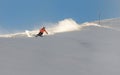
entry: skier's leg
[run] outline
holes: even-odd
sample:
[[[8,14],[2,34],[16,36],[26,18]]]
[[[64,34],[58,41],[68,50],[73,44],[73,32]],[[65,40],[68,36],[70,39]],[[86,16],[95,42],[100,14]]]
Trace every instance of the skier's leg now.
[[[39,36],[42,37],[43,33],[42,34],[40,31]]]
[[[34,37],[38,37],[38,36],[42,37],[43,33],[39,32],[41,33],[39,33]]]
[[[40,34],[36,34],[35,37],[38,37],[39,35]]]

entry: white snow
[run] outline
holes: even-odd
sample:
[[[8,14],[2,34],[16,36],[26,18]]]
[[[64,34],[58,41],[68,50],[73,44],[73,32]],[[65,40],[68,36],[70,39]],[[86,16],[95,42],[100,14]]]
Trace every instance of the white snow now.
[[[27,36],[25,32],[12,34],[1,35],[0,42],[0,75],[119,75],[120,73],[120,33],[119,29],[120,19],[105,20],[101,21],[101,25],[97,24],[97,22],[88,22],[81,24],[76,23],[74,20],[70,19],[66,19],[64,20],[59,22],[51,27],[47,29],[50,34],[49,36],[45,35],[43,36],[45,37],[39,37],[35,38],[35,37],[30,38],[24,36]],[[39,31],[35,30],[32,30],[34,31],[28,31],[32,34]],[[63,29],[62,25],[63,26],[65,27]]]

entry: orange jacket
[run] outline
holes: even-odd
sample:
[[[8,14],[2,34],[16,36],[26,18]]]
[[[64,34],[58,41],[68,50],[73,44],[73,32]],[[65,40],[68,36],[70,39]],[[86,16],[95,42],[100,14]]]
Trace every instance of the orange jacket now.
[[[46,32],[48,35],[48,32],[44,29],[46,28],[41,28],[43,29],[40,29],[41,34],[42,33]]]

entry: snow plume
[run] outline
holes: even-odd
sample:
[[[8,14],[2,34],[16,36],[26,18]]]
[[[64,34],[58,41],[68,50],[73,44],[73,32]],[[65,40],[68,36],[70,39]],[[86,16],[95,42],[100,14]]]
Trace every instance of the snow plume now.
[[[49,34],[53,34],[65,32],[76,31],[84,29],[86,27],[93,26],[97,27],[110,28],[107,26],[102,26],[96,23],[91,23],[93,22],[89,23],[91,22],[87,22],[80,24],[79,24],[75,21],[72,19],[67,19],[63,20],[58,22],[59,23],[53,24],[53,26],[48,28],[47,31],[48,29]]]
[[[79,29],[79,31],[85,28],[86,27],[90,27],[90,26],[104,28],[109,29],[117,31],[120,31],[120,30],[118,30],[114,28],[107,25],[100,25],[94,22],[87,22],[80,24],[79,24],[72,19],[66,19],[61,21],[60,20],[57,24],[53,24],[53,26],[48,28],[47,31],[48,29],[49,34],[53,34],[65,32],[76,31],[78,31]]]
[[[96,23],[88,22],[82,23],[84,24],[79,24],[72,19],[65,19],[61,21],[60,21],[57,23],[48,25],[47,27],[46,25],[46,30],[47,30],[49,34],[47,35],[53,35],[59,33],[67,32],[74,31],[79,31],[85,28],[86,27],[92,26],[105,28],[110,29],[116,30],[112,28],[112,27],[100,25]],[[22,36],[27,37],[32,37],[38,33],[39,31],[39,29],[35,30],[31,30],[33,31],[27,30],[26,30],[23,32],[16,33],[10,34],[0,35],[0,37],[22,37],[20,36],[24,37]]]
[[[66,19],[62,21],[60,21],[51,27],[47,29],[50,34],[60,33],[63,32],[67,32],[71,31],[80,30],[80,28],[79,24],[77,24],[74,20],[70,19]]]

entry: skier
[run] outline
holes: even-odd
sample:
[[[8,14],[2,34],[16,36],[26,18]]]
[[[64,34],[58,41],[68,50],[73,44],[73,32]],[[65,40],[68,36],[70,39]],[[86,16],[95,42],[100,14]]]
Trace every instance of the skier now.
[[[43,28],[41,28],[39,32],[36,36],[36,37],[41,36],[41,38],[44,32],[47,34],[48,34],[48,33],[45,28],[44,26]]]

